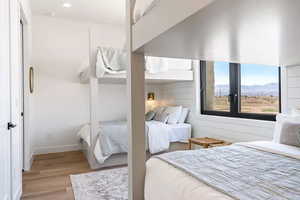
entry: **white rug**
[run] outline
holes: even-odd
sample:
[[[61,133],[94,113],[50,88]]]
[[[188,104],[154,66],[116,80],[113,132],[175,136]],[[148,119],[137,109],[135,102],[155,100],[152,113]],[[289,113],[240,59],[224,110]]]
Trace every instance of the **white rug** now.
[[[120,168],[113,169],[94,172],[76,175],[71,175],[71,181],[74,194],[76,200],[128,200],[128,167],[124,167]]]

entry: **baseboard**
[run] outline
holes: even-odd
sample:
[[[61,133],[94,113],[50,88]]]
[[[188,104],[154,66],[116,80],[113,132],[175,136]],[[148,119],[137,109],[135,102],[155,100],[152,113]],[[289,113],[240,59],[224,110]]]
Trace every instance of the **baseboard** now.
[[[35,147],[34,150],[34,155],[44,154],[53,153],[63,152],[72,151],[81,150],[81,145],[79,144],[74,144],[70,145],[67,145],[53,146],[39,147]]]
[[[26,171],[30,171],[31,169],[34,157],[33,153],[31,153],[29,160],[30,161],[25,161],[24,165],[24,169],[22,170]]]
[[[30,162],[30,166],[29,171],[31,169],[34,159],[34,153],[31,153]]]

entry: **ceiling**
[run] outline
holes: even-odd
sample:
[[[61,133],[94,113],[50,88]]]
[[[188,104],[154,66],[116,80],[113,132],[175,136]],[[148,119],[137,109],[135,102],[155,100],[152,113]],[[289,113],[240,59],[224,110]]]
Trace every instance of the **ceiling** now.
[[[118,24],[123,24],[125,20],[125,0],[31,0],[31,5],[32,11],[34,15],[44,15],[48,16],[66,18],[76,20],[81,20],[99,23]],[[69,8],[64,8],[62,5],[64,3],[69,3],[73,6]]]

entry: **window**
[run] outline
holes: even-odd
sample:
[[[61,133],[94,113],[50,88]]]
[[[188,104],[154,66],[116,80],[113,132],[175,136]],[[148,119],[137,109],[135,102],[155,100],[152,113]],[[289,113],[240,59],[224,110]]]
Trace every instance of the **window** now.
[[[201,113],[203,114],[224,116],[268,120],[275,120],[276,114],[280,112],[280,68],[272,66],[248,64],[240,64],[224,62],[215,62],[201,61]]]

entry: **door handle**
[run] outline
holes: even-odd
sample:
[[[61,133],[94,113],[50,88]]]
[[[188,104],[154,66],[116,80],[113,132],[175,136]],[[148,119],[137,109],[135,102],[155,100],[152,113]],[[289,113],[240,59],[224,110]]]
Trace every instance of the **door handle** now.
[[[18,125],[11,123],[13,122],[9,122],[7,125],[7,129],[10,130],[16,127]]]

